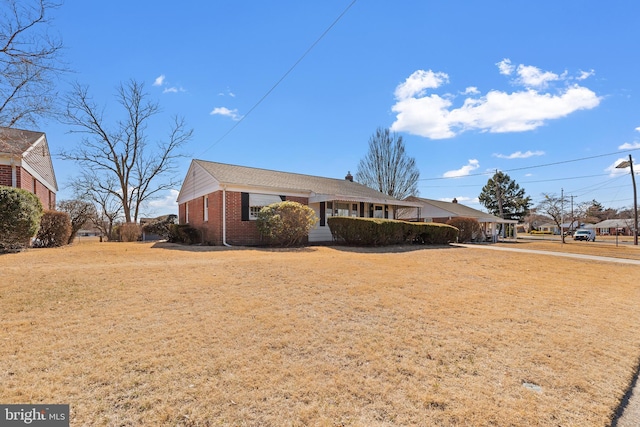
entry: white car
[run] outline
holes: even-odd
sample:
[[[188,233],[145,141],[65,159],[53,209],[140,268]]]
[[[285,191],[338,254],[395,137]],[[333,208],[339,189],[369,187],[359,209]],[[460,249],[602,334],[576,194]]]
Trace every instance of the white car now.
[[[594,230],[584,229],[580,229],[575,231],[574,236],[573,235],[574,240],[582,240],[595,242],[596,237],[595,232]]]

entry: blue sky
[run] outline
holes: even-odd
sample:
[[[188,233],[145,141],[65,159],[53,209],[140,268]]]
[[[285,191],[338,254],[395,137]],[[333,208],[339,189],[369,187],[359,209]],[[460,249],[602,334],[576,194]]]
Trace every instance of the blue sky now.
[[[145,83],[150,98],[159,102],[163,111],[148,130],[153,141],[166,137],[168,118],[178,113],[195,132],[178,171],[181,180],[192,158],[342,179],[349,170],[355,175],[359,160],[366,155],[369,139],[378,127],[390,128],[403,137],[409,155],[416,158],[421,176],[418,188],[422,197],[444,200],[454,199],[475,208],[482,188],[497,169],[507,172],[537,204],[543,193],[565,193],[579,203],[595,199],[607,207],[622,208],[634,205],[630,171],[613,168],[617,163],[640,150],[640,80],[638,76],[638,37],[636,31],[640,3],[631,0],[605,4],[598,1],[464,1],[390,0],[258,1],[188,1],[177,3],[140,0],[99,2],[68,0],[52,14],[53,28],[64,40],[66,61],[73,72],[59,79],[60,93],[67,91],[71,81],[87,84],[95,100],[106,107],[106,116],[116,119],[115,86],[132,78]],[[43,125],[53,153],[78,144],[80,137],[61,124],[50,122]],[[63,200],[72,197],[64,187],[77,171],[75,165],[53,158]],[[153,205],[154,214],[176,213],[177,188]],[[322,38],[317,40],[346,9],[345,13]]]

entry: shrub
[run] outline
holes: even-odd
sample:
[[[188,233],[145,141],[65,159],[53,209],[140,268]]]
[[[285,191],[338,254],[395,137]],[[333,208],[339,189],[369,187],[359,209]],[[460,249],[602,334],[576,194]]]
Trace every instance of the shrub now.
[[[418,223],[395,220],[368,218],[332,217],[327,220],[334,239],[350,245],[369,246],[380,246],[407,243],[428,244],[446,244],[456,240],[459,229],[445,224],[427,223]]]
[[[122,242],[131,242],[138,241],[141,236],[141,231],[140,226],[136,223],[124,223],[118,227],[119,240]]]
[[[156,218],[142,227],[142,230],[146,233],[155,234],[169,240],[170,232],[170,226],[176,223],[177,215],[173,214],[166,215]]]
[[[462,243],[466,242],[477,241],[482,233],[481,227],[479,223],[475,218],[461,217],[451,218],[451,219],[447,221],[447,224],[458,228],[459,232],[458,237],[458,241]]]
[[[201,232],[197,229],[187,224],[170,224],[168,227],[169,233],[167,238],[169,242],[173,243],[186,244],[196,244],[201,243],[202,239]]]
[[[457,241],[459,231],[457,228],[447,224],[435,223],[411,223],[412,227],[412,242],[418,244],[446,244]]]
[[[257,226],[258,230],[268,243],[280,246],[291,246],[301,244],[308,235],[309,231],[314,227],[318,220],[316,215],[312,208],[297,202],[289,201],[284,201],[263,207],[257,214]]]
[[[48,247],[58,247],[63,246],[69,243],[69,238],[71,234],[71,220],[69,214],[65,212],[53,211],[45,211],[41,219],[39,229],[33,244],[34,247],[39,247],[43,248]]]
[[[36,235],[40,224],[40,219],[43,213],[43,207],[36,195],[25,190],[11,187],[0,186],[0,252],[16,251],[28,246],[31,238]]]

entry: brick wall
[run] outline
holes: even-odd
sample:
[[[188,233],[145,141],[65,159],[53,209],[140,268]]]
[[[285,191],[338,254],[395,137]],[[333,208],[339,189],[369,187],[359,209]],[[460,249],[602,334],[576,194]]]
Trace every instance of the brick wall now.
[[[55,209],[56,200],[55,193],[49,190],[44,184],[37,180],[35,180],[35,185],[33,176],[21,167],[16,167],[16,181],[17,187],[33,193],[38,197],[42,204],[44,209],[51,210]],[[9,165],[0,165],[0,185],[8,186],[12,186],[12,167]]]
[[[5,186],[12,186],[12,169],[10,165],[0,165],[0,185]]]
[[[222,221],[223,191],[217,191],[208,195],[208,220],[204,221],[204,197],[200,197],[179,205],[179,224],[186,224],[186,203],[189,203],[189,224],[198,229],[202,232],[204,242],[216,245],[223,245],[223,228]],[[243,246],[256,245],[263,243],[254,220],[242,221],[241,192],[226,192],[226,244]],[[296,197],[287,197],[287,200],[294,201],[308,205],[308,198]]]

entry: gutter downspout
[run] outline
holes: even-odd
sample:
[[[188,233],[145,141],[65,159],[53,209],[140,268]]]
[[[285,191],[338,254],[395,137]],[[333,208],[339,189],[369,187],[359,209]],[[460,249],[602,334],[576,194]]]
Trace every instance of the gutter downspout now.
[[[16,188],[17,186],[17,173],[15,161],[14,157],[12,156],[10,160],[11,169],[12,173],[11,177],[12,181],[12,187]]]
[[[223,196],[222,211],[223,209],[222,216],[222,242],[225,247],[233,247],[227,243],[226,240],[226,186],[227,185],[223,186]]]

